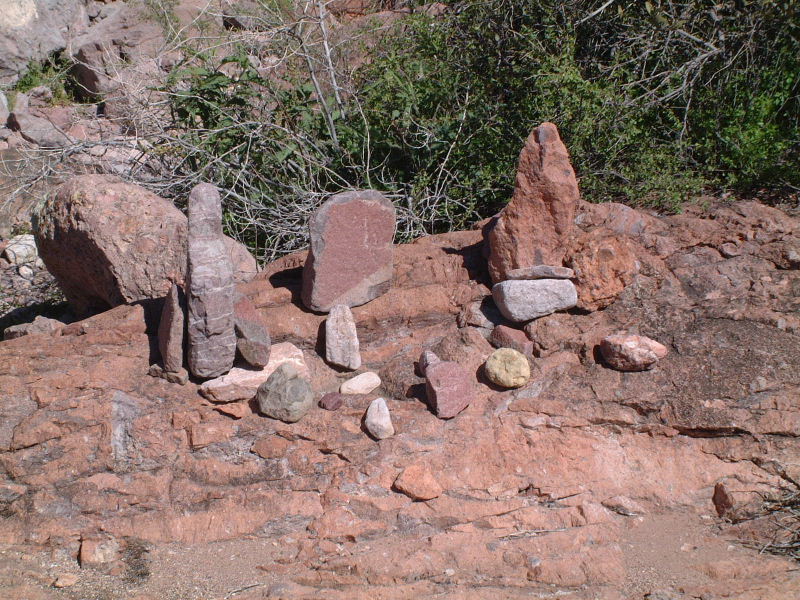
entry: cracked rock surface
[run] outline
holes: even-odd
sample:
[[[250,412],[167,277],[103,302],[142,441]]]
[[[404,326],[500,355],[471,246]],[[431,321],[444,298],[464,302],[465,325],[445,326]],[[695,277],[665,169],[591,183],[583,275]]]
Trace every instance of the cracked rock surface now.
[[[481,231],[469,231],[430,237],[395,249],[392,287],[385,295],[351,310],[360,336],[363,367],[381,374],[381,387],[369,394],[348,396],[336,412],[313,407],[300,422],[288,424],[261,416],[247,399],[216,406],[199,396],[195,382],[180,386],[146,376],[153,339],[139,307],[124,306],[65,327],[60,336],[34,334],[0,343],[0,509],[0,587],[4,596],[89,597],[102,588],[115,597],[238,598],[487,598],[642,599],[657,592],[678,598],[793,598],[800,588],[796,563],[753,550],[776,533],[767,518],[720,519],[711,498],[722,483],[737,514],[752,515],[763,494],[800,479],[800,274],[797,263],[800,223],[780,211],[744,201],[661,218],[611,205],[579,205],[578,228],[611,230],[640,248],[638,273],[605,310],[548,315],[526,329],[535,338],[530,381],[520,389],[501,391],[482,380],[480,368],[492,348],[473,327],[456,327],[461,309],[490,295]],[[316,401],[351,375],[330,369],[314,349],[324,315],[309,314],[298,305],[304,255],[280,259],[238,290],[248,295],[270,327],[273,343],[290,342],[302,349]],[[424,381],[413,368],[424,349],[462,365],[474,384],[473,402],[453,419],[440,420],[426,407]],[[601,339],[624,330],[664,343],[670,352],[649,372],[620,372],[604,367],[596,351]],[[376,443],[364,432],[362,420],[368,405],[377,397],[389,398],[396,435]],[[419,463],[442,491],[430,500],[416,500],[396,488],[397,477]],[[76,557],[100,540],[107,546],[111,569],[77,568]],[[80,576],[70,588],[51,590],[55,576],[72,570]]]

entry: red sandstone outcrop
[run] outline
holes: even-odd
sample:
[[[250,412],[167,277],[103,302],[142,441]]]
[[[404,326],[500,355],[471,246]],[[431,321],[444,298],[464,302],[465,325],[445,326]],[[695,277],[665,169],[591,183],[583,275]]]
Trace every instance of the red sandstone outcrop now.
[[[96,569],[118,569],[102,581],[108,586],[124,577],[131,546],[148,548],[140,556],[153,575],[138,580],[136,594],[183,597],[292,598],[400,598],[436,596],[521,598],[547,593],[574,600],[642,598],[658,591],[690,597],[791,599],[800,587],[795,563],[761,554],[735,540],[768,541],[776,532],[763,517],[734,524],[719,518],[713,499],[719,483],[739,511],[759,506],[760,496],[798,479],[800,420],[800,275],[794,257],[800,243],[800,222],[777,210],[754,203],[735,203],[658,219],[636,212],[623,215],[641,267],[627,286],[602,312],[549,314],[526,328],[534,348],[530,382],[517,390],[499,391],[483,382],[479,369],[491,348],[475,327],[457,328],[456,319],[464,307],[490,295],[479,231],[435,236],[396,248],[392,290],[353,311],[365,368],[380,371],[383,389],[364,396],[350,396],[334,411],[312,408],[299,423],[288,424],[258,415],[247,401],[218,406],[201,398],[194,383],[179,386],[146,376],[154,340],[147,333],[141,306],[124,306],[63,328],[62,335],[34,334],[0,343],[0,465],[0,537],[8,554],[0,558],[0,587],[6,597],[49,596],[53,563],[78,571],[77,556],[110,557],[112,562],[85,566],[72,590],[88,596]],[[292,340],[302,347],[316,399],[336,390],[346,376],[326,366],[315,346],[324,316],[308,313],[298,304],[304,255],[283,258],[241,289],[253,300],[278,341]],[[424,382],[412,365],[424,349],[464,365],[473,385],[474,401],[451,420],[438,419],[425,405]],[[620,330],[651,337],[671,349],[652,371],[623,373],[606,367],[595,353],[601,339]],[[368,405],[380,395],[388,400],[395,435],[378,442],[365,434],[362,423]],[[579,226],[612,229],[616,217],[603,207],[582,206]],[[25,563],[16,552],[42,559]],[[236,558],[221,569],[220,556]],[[205,591],[194,590],[201,572]]]

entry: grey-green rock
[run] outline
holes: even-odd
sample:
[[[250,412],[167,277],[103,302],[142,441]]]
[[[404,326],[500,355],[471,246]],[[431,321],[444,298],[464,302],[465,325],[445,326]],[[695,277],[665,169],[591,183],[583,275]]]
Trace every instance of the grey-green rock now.
[[[292,364],[283,364],[259,387],[256,396],[260,412],[265,415],[289,423],[293,423],[298,421],[309,411],[313,404],[313,392],[309,381],[301,376]]]

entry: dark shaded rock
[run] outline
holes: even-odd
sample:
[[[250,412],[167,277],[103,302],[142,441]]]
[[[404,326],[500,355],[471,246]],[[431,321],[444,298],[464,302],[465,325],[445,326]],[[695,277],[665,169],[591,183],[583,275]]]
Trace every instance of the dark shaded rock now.
[[[180,286],[173,284],[165,300],[158,329],[158,341],[164,370],[168,372],[177,372],[183,368],[186,300],[184,293]]]

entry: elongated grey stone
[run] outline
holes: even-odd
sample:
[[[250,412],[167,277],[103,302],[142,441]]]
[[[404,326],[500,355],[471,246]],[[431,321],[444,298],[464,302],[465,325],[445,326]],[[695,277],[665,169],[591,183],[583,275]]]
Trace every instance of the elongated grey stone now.
[[[351,309],[345,305],[337,305],[332,307],[325,324],[326,359],[331,364],[351,370],[357,370],[361,365],[361,358],[359,350],[359,343],[356,326]]]
[[[222,234],[220,195],[216,188],[209,184],[200,184],[191,191],[188,206],[188,258],[187,281],[188,335],[188,359],[190,371],[196,376],[204,378],[216,377],[229,371],[234,362],[236,347],[236,337],[234,331],[234,306],[235,292],[231,262]]]
[[[493,286],[492,295],[495,302],[504,317],[515,322],[526,322],[562,310],[574,307],[577,303],[577,291],[574,284],[566,279],[540,279],[536,280],[507,280]]]

